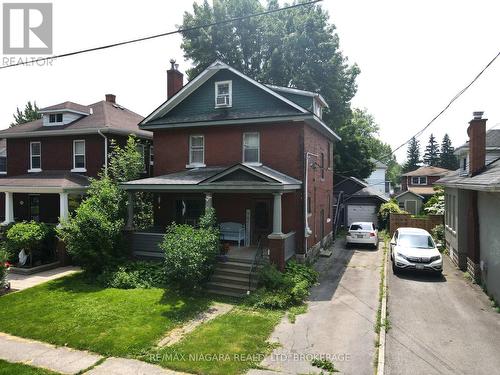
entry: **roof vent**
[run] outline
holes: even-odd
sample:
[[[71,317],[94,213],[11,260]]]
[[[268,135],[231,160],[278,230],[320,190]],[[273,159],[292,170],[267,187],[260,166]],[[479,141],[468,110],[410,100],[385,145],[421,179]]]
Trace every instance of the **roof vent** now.
[[[478,120],[482,119],[484,112],[485,111],[474,111],[473,114],[473,118],[474,120]]]

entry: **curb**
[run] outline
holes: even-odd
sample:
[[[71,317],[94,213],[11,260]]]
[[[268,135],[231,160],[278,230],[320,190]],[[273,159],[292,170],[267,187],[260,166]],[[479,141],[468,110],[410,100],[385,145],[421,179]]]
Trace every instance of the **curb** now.
[[[380,326],[379,343],[378,352],[377,375],[384,375],[385,365],[385,354],[386,332],[386,328],[384,323],[386,319],[387,315],[387,252],[387,248],[384,255],[384,271],[383,290],[383,294],[381,307],[380,322],[379,321]]]

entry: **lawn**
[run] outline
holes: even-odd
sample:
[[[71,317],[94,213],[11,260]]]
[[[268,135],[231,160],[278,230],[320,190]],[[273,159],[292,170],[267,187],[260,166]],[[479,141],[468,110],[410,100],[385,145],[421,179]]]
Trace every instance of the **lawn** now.
[[[84,282],[82,275],[74,275],[63,279],[55,280],[21,292],[6,295],[0,298],[0,310],[2,314],[0,321],[0,331],[23,337],[31,338],[59,345],[66,345],[73,348],[88,350],[106,355],[123,356],[136,356],[144,353],[150,348],[169,330],[207,308],[211,301],[207,298],[181,296],[175,293],[158,288],[150,289],[134,289],[128,290],[105,288]]]
[[[19,375],[57,375],[57,373],[47,370],[39,368],[32,367],[27,365],[16,363],[12,363],[0,360],[0,375],[14,375],[12,374]]]
[[[252,310],[241,308],[236,308],[231,312],[221,316],[203,325],[185,338],[179,343],[171,347],[159,350],[156,357],[146,356],[144,359],[171,369],[202,374],[238,374],[257,366],[272,349],[266,341],[282,316],[282,312],[266,310]]]

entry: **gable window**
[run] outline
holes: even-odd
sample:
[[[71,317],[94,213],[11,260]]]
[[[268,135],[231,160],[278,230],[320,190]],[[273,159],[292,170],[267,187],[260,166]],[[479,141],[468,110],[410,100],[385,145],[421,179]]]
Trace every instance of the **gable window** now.
[[[86,170],[85,149],[85,140],[74,140],[73,143],[73,172],[85,172]]]
[[[260,133],[243,133],[243,163],[260,163]]]
[[[30,172],[37,172],[41,171],[41,142],[30,142]]]
[[[196,167],[205,166],[204,161],[204,135],[191,135],[189,141],[189,163],[188,167]]]
[[[232,81],[220,81],[215,83],[215,108],[232,107]]]
[[[412,183],[412,185],[427,185],[427,176],[414,176],[411,181]]]
[[[62,113],[59,113],[55,114],[50,114],[49,117],[49,123],[62,123],[63,121],[63,115]]]

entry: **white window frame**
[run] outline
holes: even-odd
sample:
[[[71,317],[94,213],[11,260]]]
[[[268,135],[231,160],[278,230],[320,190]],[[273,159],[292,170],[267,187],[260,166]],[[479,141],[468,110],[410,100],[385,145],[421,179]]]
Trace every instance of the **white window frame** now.
[[[85,140],[81,139],[77,140],[73,140],[73,167],[70,172],[86,172],[86,144]],[[77,155],[76,152],[76,143],[79,142],[83,142],[84,147],[84,151],[83,154],[79,154]],[[81,156],[83,155],[84,159],[84,167],[76,167],[76,156],[80,156]]]
[[[41,142],[39,141],[32,141],[34,142],[30,142],[30,167],[28,171],[29,173],[34,172],[40,172],[42,171],[42,167],[41,148]],[[33,155],[32,150],[32,146],[35,144],[39,144],[40,146],[40,154],[38,155]],[[38,168],[33,168],[32,161],[33,161],[33,157],[39,157],[40,161],[40,167]]]
[[[261,159],[260,154],[261,150],[260,143],[260,133],[258,132],[244,132],[242,136],[242,161],[244,164],[253,165],[261,165]],[[247,162],[245,159],[245,136],[247,135],[257,135],[258,141],[258,159],[257,161]]]
[[[154,164],[154,146],[151,145],[149,149],[149,162],[150,166],[153,166]]]
[[[215,104],[215,108],[225,108],[232,107],[232,82],[231,80],[227,80],[225,81],[219,81],[215,82],[215,99],[214,97]],[[225,104],[221,105],[222,104],[217,104],[217,97],[219,96],[218,91],[219,86],[224,84],[228,84],[228,90],[229,104]]]
[[[186,165],[186,168],[192,168],[205,167],[205,140],[204,135],[200,134],[193,134],[189,136],[189,151],[188,149],[189,155],[189,164]],[[202,163],[192,161],[192,153],[193,149],[192,140],[196,137],[201,137],[203,140],[203,146],[201,146],[203,157],[202,156],[203,162],[200,162]],[[199,149],[200,146],[195,146]]]
[[[414,185],[427,185],[428,179],[427,181],[427,176],[415,176],[411,177],[411,184]],[[418,179],[418,183],[414,183],[413,179]],[[423,184],[422,182],[422,178],[424,182]]]
[[[47,123],[50,125],[60,125],[64,123],[64,114],[60,112],[58,113],[52,113],[48,114],[48,118]],[[50,118],[51,116],[55,116],[55,119],[56,121],[52,122],[51,123]],[[61,121],[57,121],[57,118],[60,114],[61,118]]]

